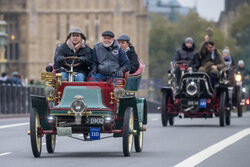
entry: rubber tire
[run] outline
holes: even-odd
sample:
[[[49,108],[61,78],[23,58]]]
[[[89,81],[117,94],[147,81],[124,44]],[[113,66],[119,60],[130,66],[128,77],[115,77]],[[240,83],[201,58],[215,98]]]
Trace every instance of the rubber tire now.
[[[224,108],[225,104],[225,92],[223,91],[221,92],[220,93],[220,100],[219,115],[219,123],[221,127],[224,127],[225,123],[225,112]]]
[[[140,130],[140,135],[136,135],[134,136],[134,140],[135,148],[136,152],[142,152],[143,144],[143,133],[142,128],[143,130],[143,126],[142,122],[140,126],[141,132]]]
[[[130,119],[133,119],[133,120],[134,121],[133,112],[133,108],[132,107],[128,107],[128,109],[127,107],[124,114],[123,125],[123,153],[125,157],[126,157],[130,156],[131,152],[132,152],[133,140],[133,135],[134,134],[130,134]],[[130,141],[129,139],[131,136],[132,135],[132,140]],[[134,127],[134,122],[133,121],[133,127]],[[132,143],[130,143],[131,141]],[[131,146],[129,145],[131,144]]]
[[[172,126],[174,125],[174,117],[169,117],[169,125]]]
[[[231,110],[227,110],[226,113],[225,121],[226,125],[230,125],[231,123]]]
[[[38,134],[38,127],[42,126],[40,124],[40,119],[38,122],[39,116],[37,111],[34,107],[30,115],[30,137],[32,150],[34,157],[40,157],[42,149],[42,137],[39,137]],[[38,141],[39,140],[41,141]]]
[[[161,114],[162,126],[165,127],[166,127],[168,123],[168,119],[167,115],[166,111],[167,112],[166,104],[168,100],[166,93],[163,93],[162,96],[162,101]]]
[[[46,144],[47,152],[50,153],[54,153],[56,144],[56,135],[54,134],[47,134],[46,137]]]
[[[240,105],[241,101],[241,90],[238,90],[237,95],[237,113],[238,117],[242,117],[242,106]]]

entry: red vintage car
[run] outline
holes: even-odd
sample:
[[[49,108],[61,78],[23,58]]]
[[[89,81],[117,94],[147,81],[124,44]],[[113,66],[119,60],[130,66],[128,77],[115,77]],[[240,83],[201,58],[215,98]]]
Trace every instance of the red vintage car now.
[[[41,76],[42,80],[46,82],[45,92],[45,96],[32,96],[32,111],[30,117],[30,135],[32,150],[34,157],[40,157],[41,151],[42,138],[45,134],[46,136],[47,153],[54,153],[56,142],[56,136],[67,136],[75,138],[72,134],[83,134],[82,141],[91,140],[98,140],[102,139],[101,133],[108,133],[112,134],[112,137],[123,137],[123,152],[124,156],[130,156],[134,139],[134,143],[136,152],[141,152],[143,145],[143,132],[146,128],[143,126],[147,124],[147,110],[146,99],[142,98],[138,98],[135,96],[136,92],[139,88],[139,84],[144,67],[142,64],[135,75],[126,76],[125,78],[116,79],[111,82],[74,82],[73,80],[74,74],[73,67],[79,65],[73,61],[73,63],[67,65],[72,68],[68,71],[69,81],[61,81],[62,74],[58,73],[51,67],[47,68],[48,72],[43,72]],[[78,58],[72,56],[70,59],[74,60]]]

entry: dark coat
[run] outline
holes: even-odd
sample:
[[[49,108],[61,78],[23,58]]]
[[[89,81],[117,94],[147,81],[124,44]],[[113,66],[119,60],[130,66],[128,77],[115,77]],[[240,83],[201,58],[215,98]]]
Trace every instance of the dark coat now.
[[[214,54],[214,59],[212,59],[211,54],[208,50],[207,52],[206,45],[208,45],[204,42],[202,45],[201,50],[200,48],[201,62],[201,66],[205,69],[210,70],[210,68],[212,65],[216,65],[218,68],[218,70],[222,70],[225,66],[225,64],[223,56],[221,56],[217,50],[218,49],[215,49]]]
[[[127,72],[130,68],[130,63],[128,58],[125,52],[119,45],[117,41],[115,40],[112,46],[108,47],[109,48],[104,47],[102,43],[101,42],[96,44],[95,44],[92,56],[93,65],[92,66],[93,69],[97,69],[97,72],[102,74],[103,75],[111,76],[112,75],[121,69],[122,66]]]
[[[57,47],[54,59],[54,68],[56,69],[60,69],[60,67],[63,67],[68,70],[70,69],[68,66],[64,65],[63,61],[62,63],[62,58],[67,57],[84,57],[86,58],[84,63],[82,63],[78,66],[74,67],[74,72],[80,72],[85,74],[86,76],[89,71],[90,71],[90,67],[92,63],[91,59],[92,55],[92,50],[89,46],[85,44],[85,47],[81,47],[80,49],[75,52],[72,49],[71,50],[65,42],[64,44],[60,45]]]
[[[183,60],[185,61],[189,61],[190,63],[190,67],[192,67],[193,71],[197,71],[200,66],[200,58],[199,54],[195,49],[195,44],[193,44],[192,48],[187,48],[184,42],[183,41],[182,47],[176,50],[173,60],[175,62]]]
[[[132,74],[136,72],[139,67],[140,63],[139,62],[138,57],[133,46],[130,46],[130,48],[126,53],[130,61],[130,66],[131,66],[130,70],[130,74]]]

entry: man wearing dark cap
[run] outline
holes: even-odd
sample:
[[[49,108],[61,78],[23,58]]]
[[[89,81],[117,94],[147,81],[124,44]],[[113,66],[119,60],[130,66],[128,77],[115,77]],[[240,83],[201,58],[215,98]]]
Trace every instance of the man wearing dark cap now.
[[[200,61],[199,54],[195,49],[195,44],[192,38],[191,37],[187,37],[180,48],[176,50],[173,60],[174,63],[176,68],[175,73],[177,76],[177,82],[178,84],[181,76],[181,74],[180,70],[176,64],[176,62],[181,61],[185,61],[189,62],[189,66],[187,70],[197,72],[200,65]]]
[[[109,79],[119,78],[123,78],[124,73],[130,69],[130,65],[129,60],[124,50],[120,47],[118,43],[114,38],[114,33],[110,31],[106,31],[102,33],[102,42],[95,44],[92,56],[93,65],[92,63],[92,69],[89,76],[91,76],[91,81],[105,81]]]
[[[85,78],[88,74],[90,70],[90,67],[92,63],[91,59],[92,55],[92,51],[90,47],[86,44],[86,38],[84,34],[82,32],[80,28],[75,27],[70,30],[70,31],[68,35],[64,44],[58,46],[56,49],[54,60],[54,68],[58,70],[58,71],[62,73],[62,78],[63,82],[68,80],[68,75],[65,70],[70,70],[70,67],[66,66],[64,63],[64,58],[67,57],[79,57],[80,59],[80,65],[75,67],[74,68],[74,72],[78,72],[74,79],[76,81],[81,82],[85,81]]]

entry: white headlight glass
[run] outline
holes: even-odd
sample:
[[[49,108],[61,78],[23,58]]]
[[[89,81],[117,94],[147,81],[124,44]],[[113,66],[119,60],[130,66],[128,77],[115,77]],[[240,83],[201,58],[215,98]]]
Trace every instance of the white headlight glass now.
[[[124,97],[125,91],[124,89],[120,87],[116,87],[114,90],[114,96],[117,98],[121,98],[123,95]]]
[[[186,88],[187,93],[192,96],[196,94],[197,92],[197,85],[193,82],[192,82],[188,84]]]
[[[85,105],[83,101],[81,100],[77,100],[73,101],[73,103],[71,105],[71,109],[75,112],[80,112],[84,111],[85,107]]]

